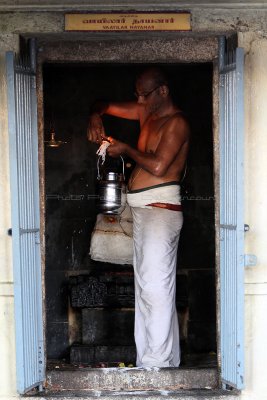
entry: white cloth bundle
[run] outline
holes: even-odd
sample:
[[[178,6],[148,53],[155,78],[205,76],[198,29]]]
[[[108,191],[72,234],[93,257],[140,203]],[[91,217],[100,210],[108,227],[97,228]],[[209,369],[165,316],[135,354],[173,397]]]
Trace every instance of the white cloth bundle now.
[[[95,226],[91,236],[90,255],[92,260],[117,264],[133,264],[133,238],[132,240],[133,230],[132,217],[130,208],[127,206],[121,215],[115,216],[114,215],[110,216],[101,214],[98,214]]]
[[[107,148],[108,148],[110,144],[109,142],[104,140],[101,144],[99,148],[96,153],[102,160],[102,165],[105,161]]]

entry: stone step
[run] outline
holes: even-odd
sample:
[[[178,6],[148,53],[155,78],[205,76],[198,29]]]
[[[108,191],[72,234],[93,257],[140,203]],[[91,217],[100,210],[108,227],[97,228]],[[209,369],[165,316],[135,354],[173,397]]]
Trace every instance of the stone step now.
[[[90,390],[101,391],[110,390],[115,391],[126,390],[130,391],[141,390],[165,390],[194,389],[204,389],[202,388],[214,389],[218,388],[218,372],[216,368],[163,368],[163,369],[152,367],[154,368],[91,368],[60,370],[52,370],[47,372],[47,389],[52,390]]]
[[[170,391],[164,390],[142,391],[117,391],[113,392],[109,391],[93,391],[89,390],[79,391],[59,391],[55,392],[53,391],[45,393],[41,393],[37,396],[24,396],[22,400],[85,400],[83,399],[94,400],[97,398],[100,400],[158,400],[202,400],[238,400],[241,398],[238,392],[234,392],[210,389],[196,389],[194,390],[184,390]]]

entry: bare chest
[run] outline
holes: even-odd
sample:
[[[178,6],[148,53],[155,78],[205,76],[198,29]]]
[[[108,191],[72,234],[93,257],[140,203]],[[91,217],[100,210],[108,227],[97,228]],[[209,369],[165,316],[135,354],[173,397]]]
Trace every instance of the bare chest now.
[[[164,122],[160,119],[156,119],[158,120],[150,120],[144,123],[141,129],[138,142],[138,148],[140,151],[147,152],[155,152],[160,141],[162,134],[162,132],[161,127]]]

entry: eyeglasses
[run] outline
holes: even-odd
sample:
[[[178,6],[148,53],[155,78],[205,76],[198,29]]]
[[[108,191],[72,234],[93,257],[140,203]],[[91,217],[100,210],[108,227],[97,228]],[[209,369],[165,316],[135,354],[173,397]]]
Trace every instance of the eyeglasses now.
[[[149,92],[140,94],[136,92],[133,94],[135,95],[137,99],[141,97],[143,97],[145,99],[156,90],[162,85],[160,85],[156,87],[150,91]]]

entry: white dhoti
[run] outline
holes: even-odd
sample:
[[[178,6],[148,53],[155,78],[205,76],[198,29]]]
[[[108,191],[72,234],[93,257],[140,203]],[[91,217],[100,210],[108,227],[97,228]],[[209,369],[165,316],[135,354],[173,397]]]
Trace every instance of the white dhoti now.
[[[135,287],[135,338],[137,350],[137,358],[136,365],[140,367],[178,367],[180,362],[179,328],[175,302],[176,292],[176,266],[179,237],[183,221],[182,212],[154,207],[146,208],[145,204],[138,207],[132,207],[133,223],[134,255]],[[168,196],[164,196],[166,204],[180,204],[180,197],[178,193],[176,200],[172,197],[168,202]],[[150,203],[155,201],[149,194],[151,190],[155,192],[156,188],[138,192],[142,194],[146,191],[146,196],[150,198]],[[171,186],[164,185],[166,193]],[[176,189],[180,187],[176,183]],[[173,188],[169,192],[173,194]],[[159,189],[162,191],[162,184]],[[156,202],[159,202],[156,195]]]

